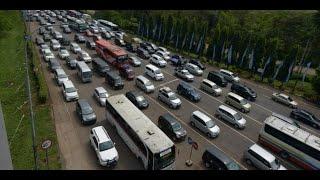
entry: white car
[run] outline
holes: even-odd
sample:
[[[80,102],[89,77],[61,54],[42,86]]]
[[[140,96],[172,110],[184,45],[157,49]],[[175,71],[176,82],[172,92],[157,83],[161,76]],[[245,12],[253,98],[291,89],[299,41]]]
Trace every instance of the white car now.
[[[169,57],[170,53],[166,48],[162,47],[158,47],[158,50],[163,52],[167,54]]]
[[[167,64],[167,62],[161,57],[155,54],[152,54],[150,58],[150,63],[154,64],[160,67],[165,67]]]
[[[137,67],[141,65],[141,61],[140,58],[133,56],[131,56],[128,58],[130,63],[131,64],[135,67]]]
[[[43,55],[44,53],[43,57],[44,55],[44,59],[47,63],[50,59],[54,59],[55,57],[53,53],[52,53],[50,49],[45,49]]]
[[[65,59],[70,56],[69,52],[65,49],[60,49],[59,54],[58,52],[58,56],[62,59]]]
[[[51,42],[51,48],[55,51],[61,48],[61,46],[59,42],[55,39],[52,39]]]
[[[167,104],[170,108],[174,109],[178,109],[180,107],[182,103],[181,101],[176,95],[170,88],[166,86],[167,87],[163,87],[159,89],[158,95],[158,99],[163,102]]]
[[[163,58],[164,60],[168,61],[171,57],[163,51],[159,50],[155,53],[155,54]]]
[[[110,167],[114,167],[117,163],[119,159],[119,156],[117,151],[115,147],[115,144],[111,139],[107,132],[103,126],[99,126],[94,128],[90,131],[90,142],[91,146],[94,150],[96,153],[100,165]]]
[[[84,51],[80,51],[78,54],[78,59],[79,61],[83,61],[87,63],[87,62],[91,62],[92,60],[92,59],[88,53]]]
[[[106,32],[106,29],[103,27],[98,27],[100,33],[102,33]]]
[[[71,43],[70,46],[70,50],[74,53],[76,54],[81,51],[81,50],[80,46],[76,43]]]
[[[109,96],[108,92],[102,87],[99,87],[95,88],[94,92],[94,96],[95,98],[101,106],[105,106],[106,104],[106,100]]]
[[[230,71],[224,69],[220,69],[220,73],[227,81],[232,82],[240,82],[240,79],[237,75]]]
[[[188,62],[185,66],[185,67],[190,73],[194,75],[201,76],[203,73],[203,71],[196,65],[189,63]]]
[[[90,31],[95,34],[98,34],[99,32],[99,28],[96,26],[90,26]]]
[[[46,44],[42,44],[41,46],[40,44],[41,53],[43,56],[46,49],[49,50],[50,50],[50,47]]]

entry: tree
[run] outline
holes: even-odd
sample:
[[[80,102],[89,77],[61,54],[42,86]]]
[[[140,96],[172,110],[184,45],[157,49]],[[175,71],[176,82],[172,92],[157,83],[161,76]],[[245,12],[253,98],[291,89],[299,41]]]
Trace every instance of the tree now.
[[[318,74],[313,78],[312,83],[313,88],[318,94],[319,96],[320,94],[320,69],[319,66],[316,70],[316,74]]]

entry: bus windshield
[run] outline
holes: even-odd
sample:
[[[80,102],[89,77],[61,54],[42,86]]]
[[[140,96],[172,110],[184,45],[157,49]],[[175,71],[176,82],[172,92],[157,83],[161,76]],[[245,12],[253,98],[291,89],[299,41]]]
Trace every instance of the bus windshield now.
[[[90,71],[86,71],[88,72],[83,72],[83,77],[88,78],[90,78],[92,76],[92,72]]]
[[[162,169],[170,165],[174,162],[175,158],[175,146],[172,147],[162,152],[158,153],[154,155],[154,169],[157,170]]]

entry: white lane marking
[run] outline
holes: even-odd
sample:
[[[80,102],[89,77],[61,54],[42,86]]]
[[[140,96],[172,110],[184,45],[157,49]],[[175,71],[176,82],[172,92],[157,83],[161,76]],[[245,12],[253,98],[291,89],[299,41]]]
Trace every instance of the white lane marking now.
[[[274,112],[270,110],[254,102],[252,102],[252,103],[261,108],[269,112],[273,113]]]
[[[271,98],[271,97],[263,94],[263,96],[267,98]]]
[[[178,80],[180,79],[175,79],[170,81],[157,85],[159,86],[154,87],[156,88],[154,89],[160,88],[158,87],[163,86],[169,84]]]
[[[220,150],[221,151],[225,153],[226,154],[230,154],[228,153],[227,153],[221,149],[213,143],[206,138],[204,137],[199,133],[191,127],[186,123],[176,116],[170,111],[166,108],[160,104],[149,95],[147,93],[146,96],[147,96],[155,103],[164,109],[178,120],[182,123],[189,129],[190,129],[194,132],[200,136],[200,138],[204,139],[206,141],[210,144],[214,146]],[[236,162],[243,168],[246,170],[248,169],[245,167],[239,162],[232,157],[229,158],[231,158]]]

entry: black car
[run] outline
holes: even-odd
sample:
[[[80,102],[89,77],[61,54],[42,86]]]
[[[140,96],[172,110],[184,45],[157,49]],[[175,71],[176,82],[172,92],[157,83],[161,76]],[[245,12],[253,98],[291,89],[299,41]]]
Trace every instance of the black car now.
[[[177,66],[182,66],[186,64],[187,62],[187,61],[184,57],[177,55],[172,55],[170,59],[168,60],[170,61],[172,65]]]
[[[43,34],[43,39],[46,43],[47,42],[51,40],[51,36],[48,34]]]
[[[70,56],[66,58],[66,62],[67,66],[71,69],[75,69],[77,65],[77,60],[73,58],[71,58]]]
[[[297,120],[309,125],[310,125],[315,128],[318,129],[320,129],[320,119],[316,117],[315,116],[315,115],[305,110],[301,109],[295,109],[290,113],[290,117]]]
[[[207,68],[198,60],[192,59],[188,61],[190,62],[189,63],[193,64],[197,66],[202,70],[205,70]]]
[[[118,89],[116,90],[122,89],[124,88],[124,84],[120,76],[114,71],[107,71],[105,74],[105,79],[106,83],[114,89]]]
[[[246,85],[238,83],[233,83],[231,87],[231,91],[251,101],[255,101],[255,100],[257,97],[256,91],[255,93],[251,88],[246,86]]]
[[[181,125],[175,117],[168,113],[165,114],[160,116],[158,120],[158,125],[161,130],[168,136],[175,141],[181,141],[185,140],[187,133],[186,131]]]
[[[91,125],[95,123],[97,118],[97,117],[92,108],[86,99],[79,99],[76,104],[76,112],[80,119],[82,124],[87,125]]]
[[[62,67],[61,66],[57,59],[49,59],[49,62],[48,63],[50,71],[52,72],[56,71],[54,70]]]
[[[74,39],[77,43],[85,43],[86,41],[86,39],[84,38],[85,37],[79,34],[75,34]]]
[[[229,84],[228,83],[225,79],[219,72],[211,71],[208,74],[207,79],[213,82],[219,86],[221,87],[225,87]]]
[[[192,86],[187,83],[183,81],[182,82],[181,81],[177,87],[177,90],[178,94],[182,95],[183,96],[192,101],[196,102],[200,101],[201,97],[201,96]]]
[[[203,154],[202,156],[202,160],[205,166],[205,167],[210,168],[216,170],[240,170],[240,168],[238,164],[231,159],[220,150],[214,146],[210,146],[212,147],[207,148]]]
[[[40,27],[39,30],[39,35],[42,35],[46,33],[47,32],[44,27]]]
[[[53,18],[49,18],[48,21],[49,23],[54,24],[56,23],[54,19]]]
[[[137,52],[138,57],[139,57],[143,59],[149,59],[150,57],[149,53],[145,50],[141,48],[138,48],[136,54]]]
[[[139,93],[135,91],[130,91],[125,94],[128,99],[137,107],[140,109],[146,109],[149,105],[148,101]]]
[[[36,43],[38,46],[45,43],[43,39],[41,37],[37,37],[36,39]]]
[[[70,34],[72,32],[70,28],[69,27],[65,27],[64,26],[63,31],[65,34]]]
[[[105,73],[110,70],[110,67],[108,65],[103,59],[99,58],[94,58],[92,62],[92,66],[93,70],[99,74],[101,76],[105,76]]]
[[[86,42],[86,47],[89,49],[94,50],[96,46],[95,42],[88,40]]]
[[[116,38],[115,37],[114,41],[116,45],[123,47],[125,46],[125,44],[124,40]]]
[[[146,44],[148,43],[143,42],[144,43],[140,43],[140,48],[142,48],[148,52],[150,54],[156,53],[154,52],[156,51],[152,48],[153,47]]]
[[[69,46],[70,44],[70,40],[65,36],[64,36],[60,39],[59,40],[60,44],[64,46]]]
[[[101,35],[101,37],[107,40],[110,40],[111,38],[111,37],[110,33],[106,32],[102,32]]]
[[[136,53],[136,48],[131,44],[133,43],[126,43],[125,48],[129,51],[134,53],[135,51]]]

